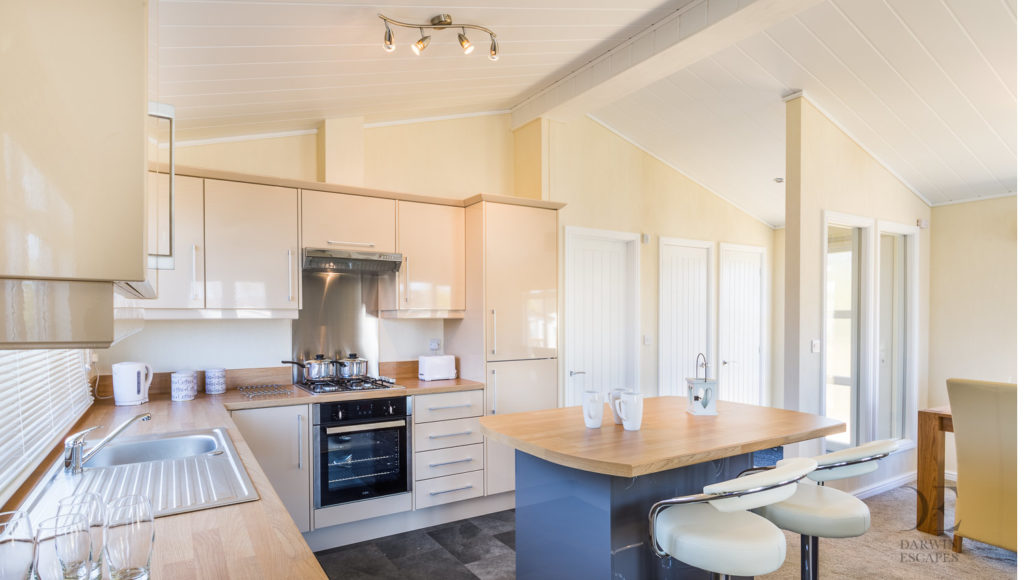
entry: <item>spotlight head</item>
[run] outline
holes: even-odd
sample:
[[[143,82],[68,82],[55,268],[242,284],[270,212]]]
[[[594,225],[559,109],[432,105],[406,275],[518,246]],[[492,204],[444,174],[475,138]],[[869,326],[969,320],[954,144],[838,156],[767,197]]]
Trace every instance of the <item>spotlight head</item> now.
[[[429,35],[423,35],[420,39],[411,45],[411,49],[416,55],[420,55],[428,46],[430,42],[431,38]]]
[[[498,53],[498,49],[496,39],[494,36],[491,36],[491,43],[490,48],[489,59],[493,61],[497,61],[499,57]]]
[[[385,26],[386,28],[384,38],[384,42],[383,47],[386,52],[393,52],[395,48],[393,33],[390,27],[386,21]]]
[[[464,32],[458,34],[458,41],[464,52],[464,54],[468,54],[472,53],[475,48],[465,34],[465,30]]]

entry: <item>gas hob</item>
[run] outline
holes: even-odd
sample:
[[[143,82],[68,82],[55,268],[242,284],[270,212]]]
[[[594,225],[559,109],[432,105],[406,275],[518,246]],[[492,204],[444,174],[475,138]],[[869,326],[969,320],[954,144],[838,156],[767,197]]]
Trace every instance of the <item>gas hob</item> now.
[[[319,394],[376,390],[396,388],[395,379],[390,377],[381,377],[377,378],[365,376],[361,377],[338,378],[304,382],[294,385],[312,394]]]

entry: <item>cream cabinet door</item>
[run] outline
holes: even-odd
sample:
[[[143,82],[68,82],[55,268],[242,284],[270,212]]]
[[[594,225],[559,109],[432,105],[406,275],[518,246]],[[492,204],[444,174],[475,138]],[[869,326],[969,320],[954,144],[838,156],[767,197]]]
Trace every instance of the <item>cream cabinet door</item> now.
[[[485,294],[486,348],[488,361],[511,360],[554,357],[557,353],[557,220],[555,211],[523,206],[487,202],[484,209],[485,233]]]
[[[205,183],[206,283],[206,307],[212,309],[297,309],[299,292],[298,215],[298,194],[295,189],[207,179]]]
[[[515,413],[557,408],[557,359],[540,359],[487,363],[487,389],[485,414],[496,414]],[[485,489],[487,496],[515,489],[515,457],[514,448],[488,438],[485,442]]]
[[[175,268],[171,270],[158,270],[157,299],[143,301],[139,305],[147,309],[178,309],[201,308],[205,307],[205,292],[204,195],[204,179],[185,176],[175,176],[174,246]],[[160,201],[167,200],[169,185],[165,176],[150,174],[151,181],[155,181],[154,188]],[[166,239],[160,241],[162,253],[166,253]]]
[[[147,2],[40,2],[36,0],[3,0],[0,4],[0,65],[2,76],[0,94],[0,237],[0,277],[110,281],[143,281],[147,258],[146,199],[147,38],[146,34]]]
[[[307,190],[302,190],[302,247],[327,248],[382,252],[389,253],[395,252],[396,238],[396,200]]]
[[[397,310],[465,310],[465,208],[414,202],[399,201],[398,206],[398,250],[403,256],[403,262],[397,278]]]
[[[310,450],[310,409],[308,405],[288,406],[232,411],[232,419],[300,531],[305,532],[310,530],[312,470],[310,464],[312,457]]]

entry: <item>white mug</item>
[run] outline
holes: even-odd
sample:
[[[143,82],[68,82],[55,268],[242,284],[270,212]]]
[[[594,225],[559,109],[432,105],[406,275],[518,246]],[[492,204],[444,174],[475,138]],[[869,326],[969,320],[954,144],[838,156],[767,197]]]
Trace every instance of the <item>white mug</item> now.
[[[585,424],[587,428],[600,428],[602,423],[604,410],[604,402],[601,393],[597,391],[583,391],[583,404],[582,406]]]
[[[616,402],[620,397],[624,393],[628,390],[619,388],[611,390],[608,397],[611,408],[613,421],[616,424],[622,424],[622,418],[617,409]]]
[[[171,374],[171,401],[189,401],[194,399],[196,395],[196,388],[195,384],[196,380],[195,375],[193,371],[180,371]]]
[[[615,405],[623,420],[623,426],[625,430],[635,431],[640,429],[643,415],[643,398],[642,394],[635,392],[626,392],[616,401]]]

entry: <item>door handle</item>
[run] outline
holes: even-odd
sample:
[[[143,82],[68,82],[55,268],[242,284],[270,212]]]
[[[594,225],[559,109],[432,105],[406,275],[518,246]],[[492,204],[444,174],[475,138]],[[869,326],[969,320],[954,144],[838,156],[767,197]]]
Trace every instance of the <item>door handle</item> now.
[[[496,310],[492,308],[491,312],[492,316],[492,354],[497,355],[497,319]]]
[[[584,371],[570,371],[569,374],[570,377],[573,377],[577,375],[584,375],[587,373]]]
[[[404,296],[406,304],[408,304],[410,300],[410,296],[409,279],[410,279],[409,270],[410,268],[408,255],[405,258],[405,289]]]
[[[302,416],[300,413],[297,417],[297,425],[298,459],[298,464],[297,469],[302,470]]]
[[[289,302],[293,301],[294,293],[294,283],[292,269],[293,271],[293,254],[290,248],[287,253],[288,261],[288,300]]]
[[[492,415],[496,414],[497,403],[498,393],[498,381],[497,376],[496,369],[492,369],[491,373],[493,378],[493,385],[494,387],[492,391],[492,409],[491,411]]]
[[[327,240],[327,245],[344,245],[353,246],[366,247],[370,248],[375,247],[375,243],[367,242],[340,241],[337,240]]]
[[[193,300],[199,299],[198,298],[197,263],[198,255],[198,247],[196,244],[192,244],[192,281],[191,283],[192,291],[189,297]]]

